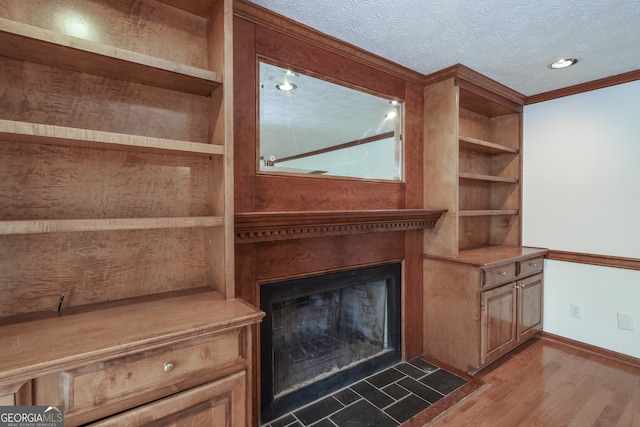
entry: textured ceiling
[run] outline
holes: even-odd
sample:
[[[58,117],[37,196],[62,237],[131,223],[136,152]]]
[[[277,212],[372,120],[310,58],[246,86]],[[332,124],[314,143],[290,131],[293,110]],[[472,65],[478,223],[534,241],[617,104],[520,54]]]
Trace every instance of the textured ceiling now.
[[[482,1],[468,0],[251,0],[255,3],[303,24],[421,73],[428,74],[458,63],[473,69],[527,96],[537,94],[640,69],[640,0],[545,0],[541,1],[503,0]],[[580,62],[569,69],[551,70],[547,68],[548,64],[561,57],[576,57]]]

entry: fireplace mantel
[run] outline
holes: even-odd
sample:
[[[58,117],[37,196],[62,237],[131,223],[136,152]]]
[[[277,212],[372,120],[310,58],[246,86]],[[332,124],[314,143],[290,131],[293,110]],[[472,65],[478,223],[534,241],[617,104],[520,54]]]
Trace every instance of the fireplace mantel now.
[[[396,209],[390,210],[298,211],[237,213],[235,217],[235,243],[247,243],[320,237],[364,233],[398,231],[434,228],[440,218],[447,210]]]

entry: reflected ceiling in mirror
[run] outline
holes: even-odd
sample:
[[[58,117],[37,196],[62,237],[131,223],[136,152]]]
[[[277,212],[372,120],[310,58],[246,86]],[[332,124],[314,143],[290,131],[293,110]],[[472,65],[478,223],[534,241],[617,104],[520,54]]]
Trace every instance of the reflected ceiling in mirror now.
[[[402,147],[401,140],[402,118],[402,104],[394,100],[387,99],[263,62],[260,62],[259,103],[260,118],[259,127],[259,168],[260,172],[311,174],[389,180],[402,180]]]

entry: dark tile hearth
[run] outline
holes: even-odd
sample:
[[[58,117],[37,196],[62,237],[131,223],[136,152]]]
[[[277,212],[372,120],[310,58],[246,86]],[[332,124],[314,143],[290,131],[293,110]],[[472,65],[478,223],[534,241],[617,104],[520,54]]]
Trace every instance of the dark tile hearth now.
[[[326,427],[397,427],[455,391],[467,384],[467,380],[419,358],[406,362],[402,362],[353,384],[331,395],[314,402],[266,424],[262,427],[284,427],[303,426]]]

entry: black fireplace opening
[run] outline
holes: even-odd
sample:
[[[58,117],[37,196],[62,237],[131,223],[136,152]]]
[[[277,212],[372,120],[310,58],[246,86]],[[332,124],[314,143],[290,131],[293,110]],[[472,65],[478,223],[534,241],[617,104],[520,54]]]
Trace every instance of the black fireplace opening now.
[[[267,314],[260,325],[261,413],[262,423],[267,422],[398,362],[401,358],[400,263],[394,263],[302,278],[262,285],[260,289],[261,309]]]

